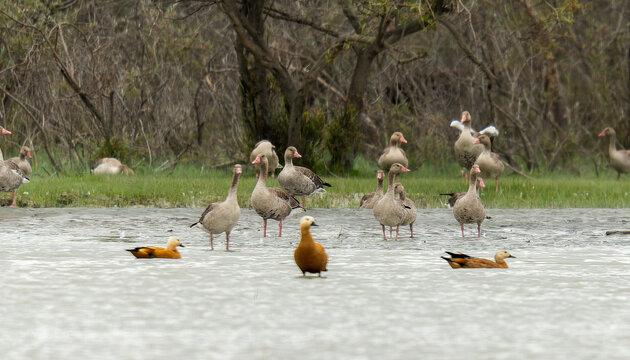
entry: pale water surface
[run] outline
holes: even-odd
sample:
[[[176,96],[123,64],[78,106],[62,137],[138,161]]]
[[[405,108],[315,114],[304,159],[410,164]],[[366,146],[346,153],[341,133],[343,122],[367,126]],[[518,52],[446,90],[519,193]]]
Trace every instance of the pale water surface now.
[[[465,241],[449,209],[419,210],[415,239],[408,239],[409,228],[402,229],[400,241],[384,241],[371,211],[308,209],[321,226],[313,228],[314,238],[325,246],[331,260],[325,278],[302,278],[293,260],[293,250],[299,240],[298,220],[302,213],[286,219],[282,238],[277,238],[277,222],[270,221],[269,238],[261,239],[262,220],[246,208],[232,234],[232,252],[225,252],[224,234],[215,238],[216,251],[210,252],[208,234],[197,228],[188,228],[204,209],[0,209],[2,249],[0,256],[0,343],[1,359],[468,359],[630,359],[630,235],[604,236],[605,230],[630,228],[628,209],[508,210],[490,209],[479,240],[474,225],[467,226]],[[508,249],[517,259],[509,259],[510,269],[452,269],[440,257],[445,249],[490,258],[499,249]],[[163,246],[170,235],[178,235],[185,245],[181,260],[137,260],[124,249],[145,245]]]

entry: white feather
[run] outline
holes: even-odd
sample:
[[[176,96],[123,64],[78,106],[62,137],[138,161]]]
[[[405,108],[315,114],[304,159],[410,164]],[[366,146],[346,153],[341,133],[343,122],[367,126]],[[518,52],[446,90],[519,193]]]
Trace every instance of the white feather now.
[[[487,127],[480,131],[481,134],[485,134],[486,135],[495,137],[499,135],[499,132],[497,128],[491,125]]]
[[[450,127],[452,127],[458,129],[460,132],[464,130],[464,125],[458,120],[453,120],[450,125]]]

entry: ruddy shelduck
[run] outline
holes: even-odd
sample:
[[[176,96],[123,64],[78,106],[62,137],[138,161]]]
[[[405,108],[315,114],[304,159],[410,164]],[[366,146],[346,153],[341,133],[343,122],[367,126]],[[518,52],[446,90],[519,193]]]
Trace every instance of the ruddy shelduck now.
[[[133,249],[126,249],[130,252],[137,258],[164,258],[177,259],[181,258],[181,254],[178,252],[177,247],[179,246],[184,247],[184,245],[180,242],[179,238],[173,236],[169,238],[166,248],[150,246],[144,247],[137,247]]]
[[[462,253],[445,252],[451,256],[450,258],[442,257],[443,259],[447,261],[450,266],[455,269],[460,268],[508,268],[508,266],[504,259],[509,258],[516,258],[507,251],[497,251],[494,257],[495,261],[481,258],[474,258]]]
[[[323,246],[319,243],[315,242],[310,232],[311,226],[317,226],[313,217],[309,216],[303,216],[300,221],[300,225],[301,237],[300,242],[294,252],[294,258],[297,265],[305,276],[306,272],[313,273],[317,273],[321,278],[321,272],[327,270],[328,257]]]

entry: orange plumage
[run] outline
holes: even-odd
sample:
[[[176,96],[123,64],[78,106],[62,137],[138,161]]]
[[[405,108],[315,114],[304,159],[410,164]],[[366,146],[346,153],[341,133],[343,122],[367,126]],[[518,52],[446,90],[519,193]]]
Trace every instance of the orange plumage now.
[[[181,258],[181,254],[177,251],[177,246],[185,247],[184,246],[177,237],[172,237],[168,240],[166,248],[150,246],[144,247],[137,247],[133,249],[126,249],[130,252],[137,258],[164,258],[177,259]]]
[[[498,251],[495,255],[495,261],[490,260],[486,259],[478,258],[471,257],[465,254],[459,253],[452,253],[447,251],[447,253],[452,256],[450,258],[442,257],[443,259],[447,261],[450,266],[455,269],[460,268],[508,268],[508,266],[504,259],[509,258],[516,258],[510,254],[506,251]]]
[[[315,242],[310,232],[310,226],[317,226],[314,221],[314,218],[310,216],[304,216],[300,221],[301,240],[294,252],[294,258],[297,265],[305,276],[306,272],[313,273],[317,273],[320,277],[322,271],[327,271],[327,265],[328,257],[323,246],[320,244]]]

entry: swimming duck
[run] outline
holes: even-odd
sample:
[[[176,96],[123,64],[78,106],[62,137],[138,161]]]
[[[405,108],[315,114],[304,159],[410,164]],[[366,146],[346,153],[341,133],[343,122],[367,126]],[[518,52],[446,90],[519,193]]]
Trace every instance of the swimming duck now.
[[[232,183],[225,201],[212,203],[208,206],[202,214],[198,222],[194,223],[190,227],[200,224],[210,235],[211,250],[214,250],[213,243],[213,235],[226,232],[226,250],[229,250],[229,237],[231,230],[237,222],[240,216],[240,208],[237,199],[237,188],[240,175],[242,171],[241,165],[235,164],[233,171],[233,176]]]
[[[177,251],[177,246],[185,247],[178,238],[173,236],[169,238],[166,248],[150,246],[146,247],[137,247],[133,249],[125,250],[130,252],[137,258],[166,258],[177,259],[181,258],[181,254]]]
[[[497,251],[494,257],[495,261],[492,261],[487,259],[477,258],[471,257],[465,254],[459,253],[445,252],[451,256],[450,258],[442,257],[443,259],[447,261],[450,266],[455,269],[458,268],[508,268],[508,266],[504,259],[509,258],[516,258],[506,251]]]
[[[321,272],[327,270],[328,257],[323,246],[319,243],[315,242],[310,232],[311,226],[317,226],[313,217],[309,216],[303,216],[300,221],[300,227],[301,237],[300,242],[294,252],[294,258],[297,265],[305,276],[306,272],[313,273],[317,273],[321,278]]]

